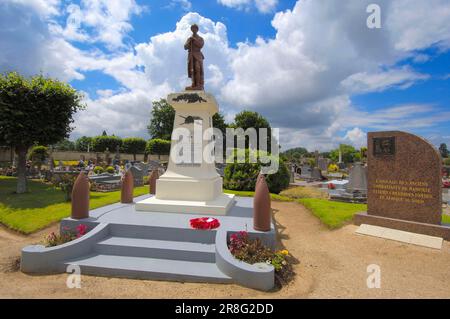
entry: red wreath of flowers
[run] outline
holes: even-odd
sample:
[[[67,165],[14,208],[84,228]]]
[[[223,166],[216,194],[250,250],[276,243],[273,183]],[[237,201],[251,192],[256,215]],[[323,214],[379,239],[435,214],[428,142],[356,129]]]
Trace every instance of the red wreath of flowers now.
[[[190,220],[190,224],[192,228],[206,230],[218,228],[220,226],[220,222],[216,218],[206,217],[202,217],[200,218],[195,218]]]

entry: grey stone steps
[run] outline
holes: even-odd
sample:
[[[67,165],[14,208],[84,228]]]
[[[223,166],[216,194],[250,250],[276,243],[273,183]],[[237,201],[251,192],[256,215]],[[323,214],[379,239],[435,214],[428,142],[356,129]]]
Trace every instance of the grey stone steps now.
[[[160,258],[164,259],[206,262],[215,263],[215,244],[206,244],[195,242],[186,242],[137,238],[121,237],[113,236],[105,239],[96,244],[95,251],[101,254],[137,257]]]
[[[110,224],[110,235],[118,237],[129,237],[147,239],[163,240],[185,242],[208,243],[215,243],[216,232],[213,230],[198,230],[192,229],[187,226],[183,228],[177,227],[166,227],[142,225],[122,224]]]
[[[177,281],[227,283],[231,283],[231,278],[221,272],[214,263],[198,262],[175,260],[124,256],[120,256],[100,254],[95,254],[65,262],[64,265],[79,265],[81,269],[81,275],[85,274],[90,275],[107,276],[159,280],[166,280]]]

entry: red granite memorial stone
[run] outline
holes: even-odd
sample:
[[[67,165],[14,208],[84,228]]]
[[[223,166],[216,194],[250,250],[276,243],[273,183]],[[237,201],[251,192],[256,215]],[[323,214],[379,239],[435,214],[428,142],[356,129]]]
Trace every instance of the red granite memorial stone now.
[[[450,235],[445,233],[450,230],[448,227],[437,229],[441,226],[442,202],[441,168],[442,162],[440,155],[433,145],[421,138],[412,134],[398,131],[376,132],[368,134],[368,208],[367,213],[357,214],[354,219],[356,224],[364,223],[393,228],[414,232],[423,233],[445,237]],[[439,227],[429,227],[434,224]]]

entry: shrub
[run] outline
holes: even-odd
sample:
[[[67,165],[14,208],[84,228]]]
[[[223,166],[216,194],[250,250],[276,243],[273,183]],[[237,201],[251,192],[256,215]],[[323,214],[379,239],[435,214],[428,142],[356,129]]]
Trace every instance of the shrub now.
[[[444,161],[444,165],[449,166],[450,166],[450,158],[446,158]]]
[[[170,153],[170,149],[171,141],[167,140],[159,139],[152,139],[147,142],[146,151],[145,149],[146,154],[157,155],[169,155]]]
[[[116,173],[115,172],[115,171],[114,167],[110,166],[109,165],[106,169],[106,172],[112,174]]]
[[[224,186],[226,189],[242,191],[254,191],[257,177],[263,164],[259,163],[249,163],[249,158],[250,152],[253,152],[254,156],[268,155],[262,151],[252,151],[248,149],[235,149],[232,154],[229,160],[230,163],[225,167],[224,174]],[[290,173],[283,159],[279,158],[271,157],[271,161],[279,161],[279,170],[275,173],[266,175],[266,180],[270,193],[278,193],[289,186],[290,178]],[[246,163],[237,163],[237,159],[238,155],[243,155],[242,152],[245,152],[246,159]]]
[[[55,187],[59,187],[64,193],[65,199],[67,201],[71,201],[71,197],[73,188],[73,186],[77,177],[77,175],[73,174],[64,174],[60,176],[60,179],[56,179],[54,178],[53,177],[52,182]]]
[[[95,166],[94,169],[94,173],[99,174],[103,173],[104,171],[103,167],[99,166]]]
[[[328,171],[331,172],[336,172],[340,169],[339,168],[336,164],[330,164],[328,168]]]
[[[33,164],[38,166],[40,171],[40,169],[43,163],[49,155],[47,147],[38,145],[40,146],[36,146],[32,147],[28,155],[28,157],[33,163]]]
[[[39,145],[31,148],[28,155],[29,160],[33,161],[33,162],[37,161],[38,162],[43,162],[48,156],[48,148],[44,146]]]
[[[79,165],[79,161],[61,161],[63,166],[77,166]]]

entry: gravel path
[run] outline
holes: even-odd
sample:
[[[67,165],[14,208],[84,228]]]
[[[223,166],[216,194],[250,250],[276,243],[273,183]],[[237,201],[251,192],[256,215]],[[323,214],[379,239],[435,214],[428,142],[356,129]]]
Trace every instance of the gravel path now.
[[[191,297],[202,298],[375,298],[450,298],[450,242],[445,242],[441,251],[355,234],[356,226],[348,225],[338,230],[329,231],[301,205],[295,203],[273,202],[279,234],[280,246],[289,250],[300,262],[294,266],[297,273],[296,279],[286,287],[279,291],[265,293],[233,285],[203,284],[134,280],[86,276],[82,276],[82,289],[67,289],[66,284],[67,275],[26,275],[17,270],[16,261],[20,254],[20,249],[25,245],[39,242],[45,234],[57,229],[56,225],[30,236],[19,235],[4,228],[0,228],[0,298],[187,298]],[[369,289],[366,284],[367,268],[371,263],[381,266],[381,289]]]

